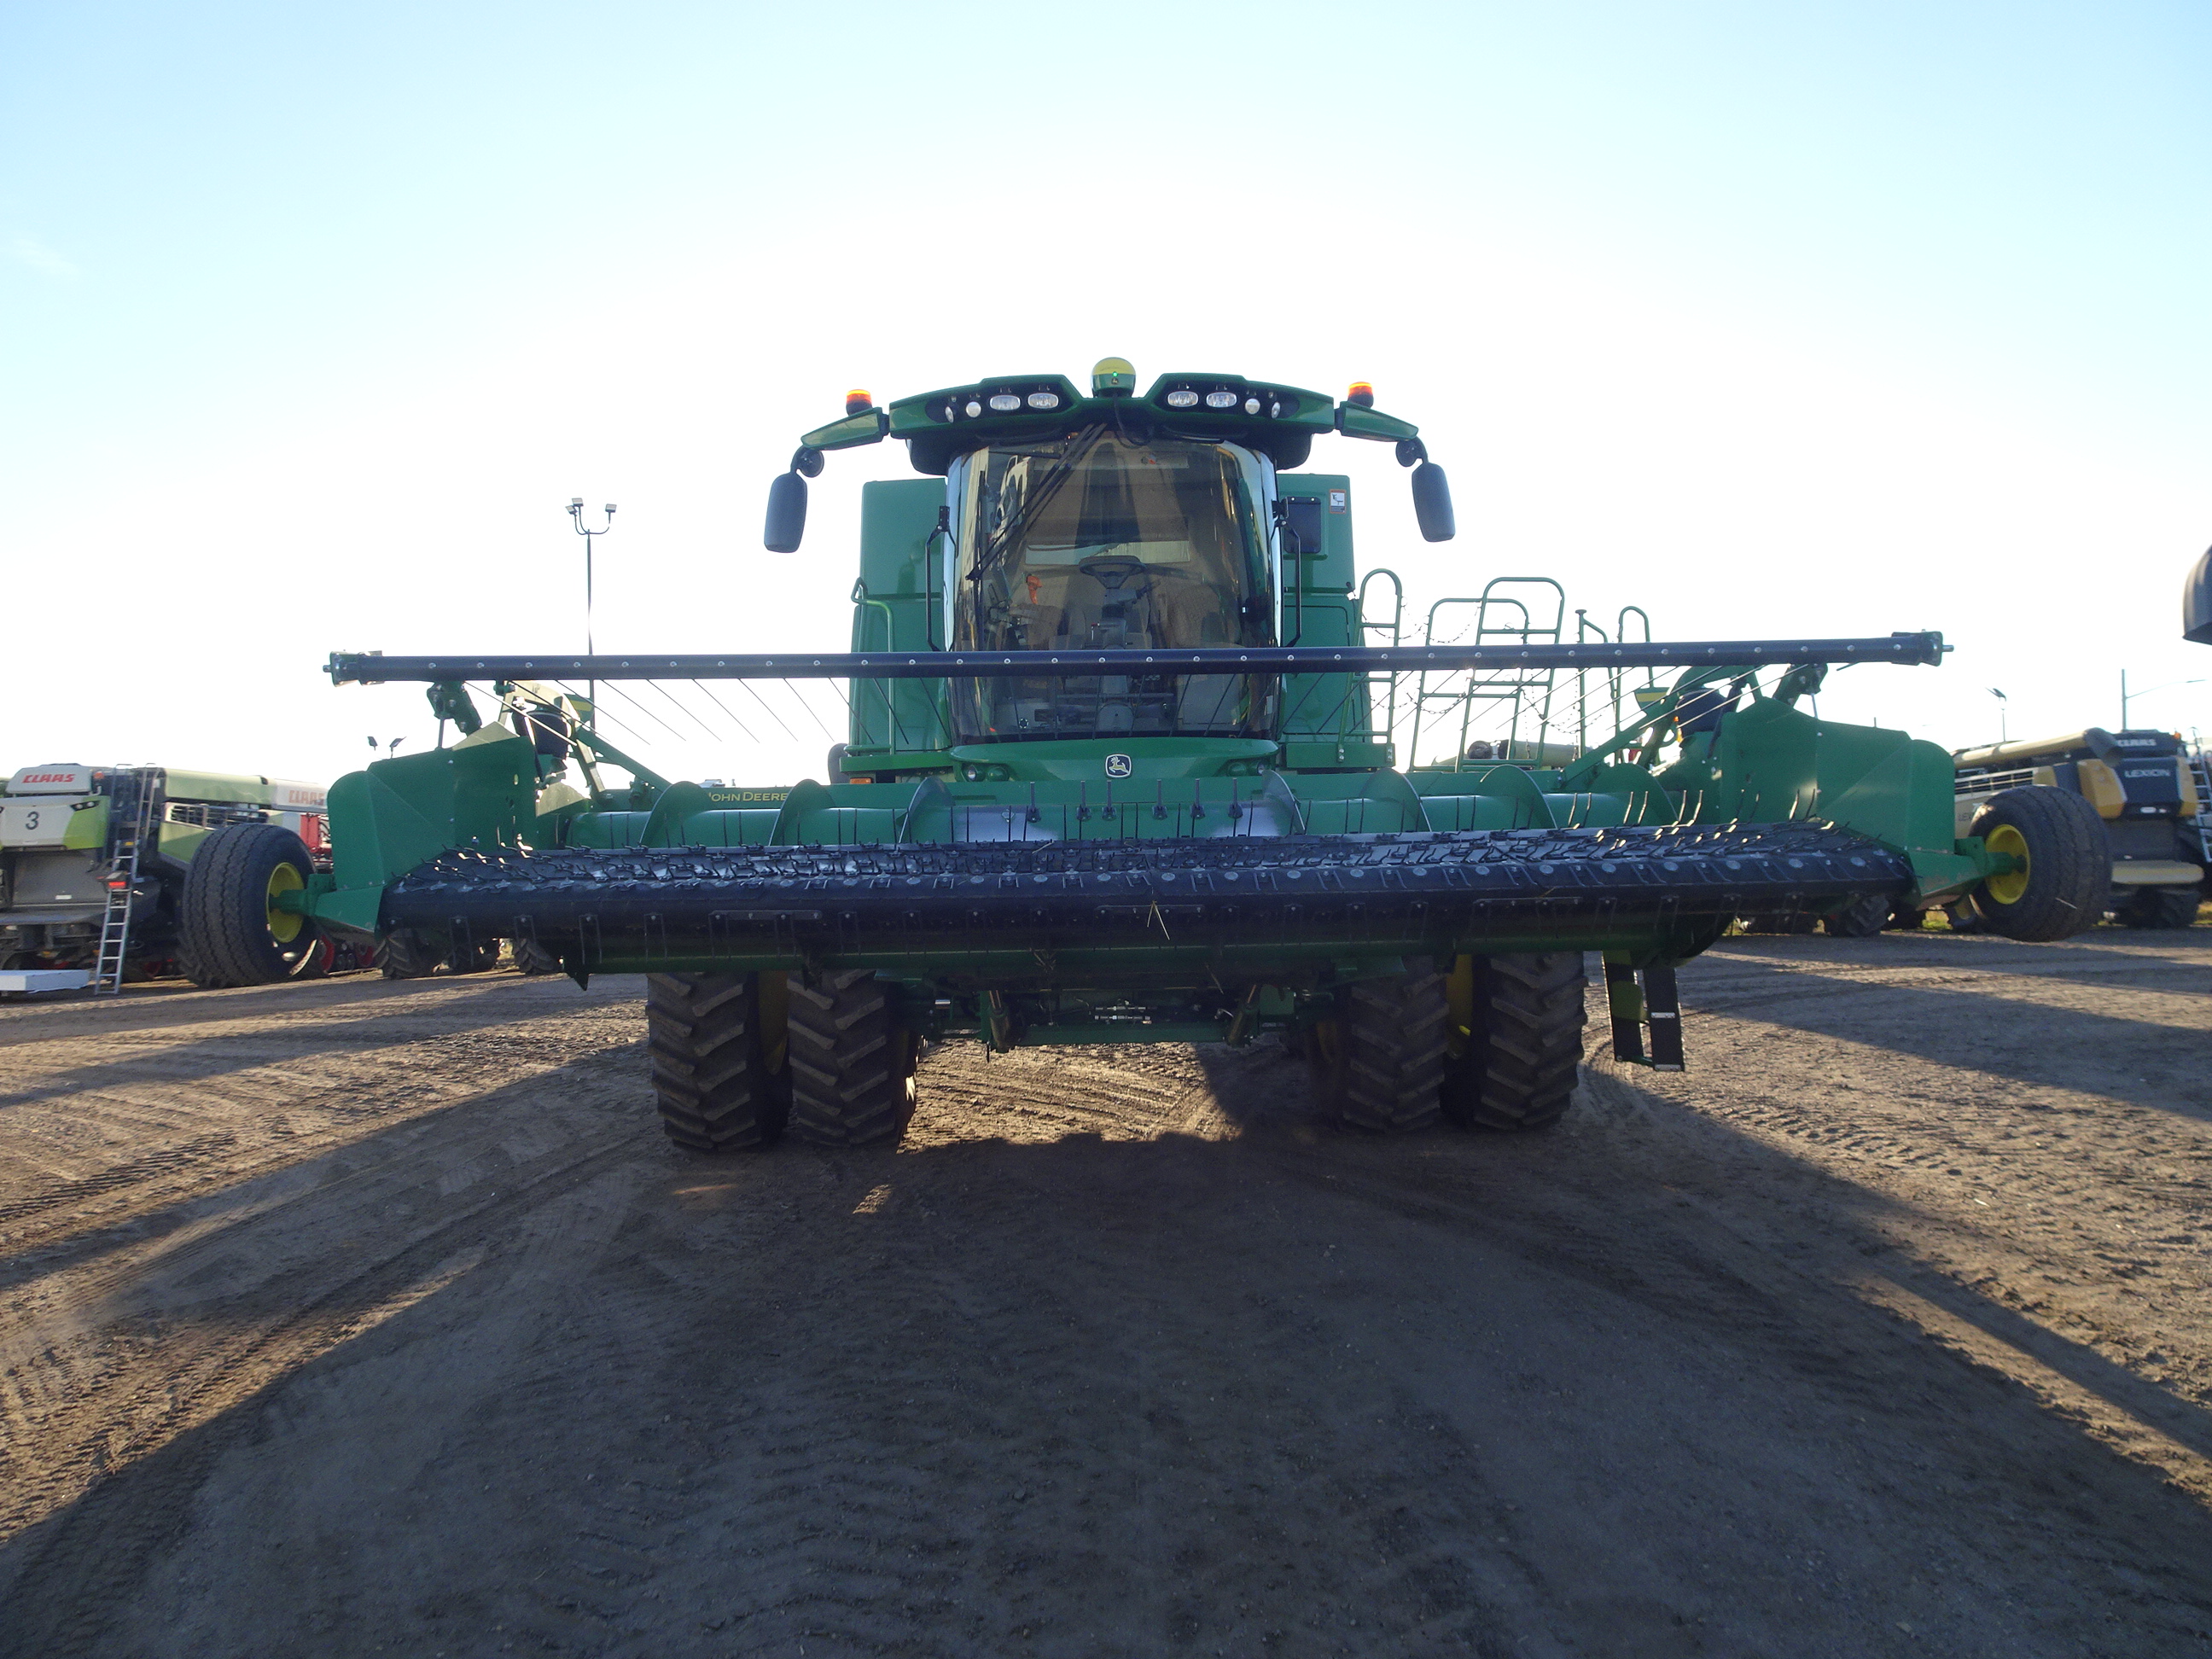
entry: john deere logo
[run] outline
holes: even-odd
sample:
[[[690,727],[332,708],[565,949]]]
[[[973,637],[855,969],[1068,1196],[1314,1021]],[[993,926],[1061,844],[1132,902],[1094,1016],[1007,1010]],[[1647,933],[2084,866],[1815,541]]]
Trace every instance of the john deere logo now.
[[[1124,753],[1112,753],[1104,758],[1104,775],[1109,779],[1126,779],[1133,775],[1133,763],[1130,755]]]

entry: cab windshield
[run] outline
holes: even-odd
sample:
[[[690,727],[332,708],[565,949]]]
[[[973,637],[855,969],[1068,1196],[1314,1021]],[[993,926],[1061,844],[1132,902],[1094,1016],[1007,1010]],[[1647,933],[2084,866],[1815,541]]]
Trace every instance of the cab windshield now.
[[[1195,648],[1272,642],[1273,604],[1258,495],[1260,463],[1238,447],[1166,437],[1138,444],[1102,426],[1056,442],[991,448],[968,458],[960,483],[952,648],[993,650]],[[962,739],[1174,732],[1250,733],[1264,726],[1268,681],[1246,677],[1155,675],[1070,680],[955,682],[954,711]]]

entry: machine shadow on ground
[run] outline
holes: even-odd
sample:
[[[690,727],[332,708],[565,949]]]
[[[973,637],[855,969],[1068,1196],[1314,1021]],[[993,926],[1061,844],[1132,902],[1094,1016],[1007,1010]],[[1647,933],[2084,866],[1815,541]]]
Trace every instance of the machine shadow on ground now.
[[[105,1473],[85,1495],[0,1545],[1,1654],[179,1651],[711,1653],[1906,1653],[1942,1640],[1963,1653],[2188,1652],[2212,1617],[2212,1516],[2160,1479],[1861,1297],[1856,1273],[1909,1271],[1880,1224],[1894,1205],[1707,1120],[1686,1146],[1644,1132],[1674,1107],[1608,1082],[1550,1137],[1352,1139],[1319,1126],[1286,1055],[1199,1050],[1219,1133],[998,1139],[991,1114],[930,1099],[907,1148],[680,1161],[658,1144],[635,1050],[436,1109],[270,1175],[285,1201],[204,1193],[131,1225],[196,1228],[196,1255],[80,1311],[122,1341],[146,1321],[198,1332],[258,1382],[182,1431],[113,1432]],[[2125,1411],[2144,1408],[2143,1385],[2082,1351],[2066,1372]],[[553,1113],[572,1136],[562,1152],[505,1162],[492,1149]],[[1952,1282],[1943,1302],[2002,1337],[2020,1316]],[[1745,1189],[1736,1201],[1683,1198],[1713,1160]],[[576,1103],[634,1070],[635,1116]],[[2212,1454],[2203,1412],[2164,1431]]]
[[[2028,987],[2053,981],[2118,993],[2152,988],[2120,982],[2124,978],[2187,975],[2197,964],[2075,948],[2020,957],[1962,953],[1957,964],[1978,975],[1974,988],[1928,983],[1925,980],[1848,977],[1843,970],[1947,965],[1890,957],[1875,939],[1849,953],[1728,951],[1710,960],[1715,973],[1685,979],[1686,1006],[1878,1048],[1952,1068],[2039,1087],[2080,1091],[2148,1109],[2212,1121],[2212,1083],[2198,1062],[2206,1032],[2168,1020],[2066,1007],[2035,998],[2033,1042],[2010,1030],[1992,1031],[1990,1008],[2009,975]],[[1870,1006],[1887,1001],[1896,1006],[1898,1018],[1870,1017]],[[2212,951],[2202,965],[2212,970]]]

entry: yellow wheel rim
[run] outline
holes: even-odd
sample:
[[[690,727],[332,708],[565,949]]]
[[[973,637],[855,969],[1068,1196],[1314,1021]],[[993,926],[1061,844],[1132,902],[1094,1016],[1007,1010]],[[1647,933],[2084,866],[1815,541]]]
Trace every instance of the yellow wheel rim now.
[[[273,938],[280,943],[289,944],[298,937],[305,924],[305,917],[295,912],[278,908],[280,895],[303,890],[306,882],[295,866],[288,861],[279,861],[269,877],[265,895],[267,923]]]
[[[1984,887],[1990,897],[1999,905],[2014,905],[2025,896],[2030,882],[2030,863],[2027,842],[2019,830],[2009,823],[1997,825],[1985,836],[1985,845],[1990,852],[2008,854],[2018,860],[2020,867],[2014,872],[1988,878]]]

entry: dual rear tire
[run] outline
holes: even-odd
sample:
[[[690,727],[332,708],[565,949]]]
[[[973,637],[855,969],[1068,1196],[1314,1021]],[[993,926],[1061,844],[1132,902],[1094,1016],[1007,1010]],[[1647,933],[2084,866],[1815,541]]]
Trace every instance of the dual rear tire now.
[[[1370,1133],[1403,1133],[1429,1127],[1441,1118],[1462,1127],[1504,1131],[1543,1129],[1556,1122],[1571,1104],[1580,1063],[1584,1019],[1585,960],[1578,951],[1459,957],[1448,975],[1425,960],[1397,975],[1356,983],[1340,993],[1331,1015],[1310,1029],[1308,1050],[1316,1091],[1326,1113],[1344,1127]]]
[[[896,1141],[915,1112],[918,1040],[899,1021],[886,987],[868,971],[821,974],[811,983],[785,974],[649,975],[647,1006],[653,1085],[665,1130],[672,1144],[689,1152],[711,1154],[761,1150],[786,1133],[823,1146],[846,1147]]]

